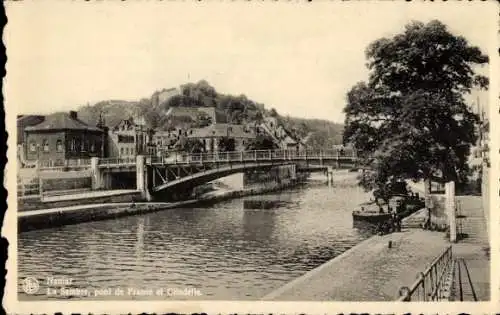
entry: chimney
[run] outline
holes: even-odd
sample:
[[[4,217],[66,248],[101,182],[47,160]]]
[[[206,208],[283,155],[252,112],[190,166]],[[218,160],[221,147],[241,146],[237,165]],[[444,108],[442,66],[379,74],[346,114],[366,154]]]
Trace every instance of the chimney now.
[[[70,118],[76,120],[77,118],[77,112],[75,111],[69,111],[69,114]]]

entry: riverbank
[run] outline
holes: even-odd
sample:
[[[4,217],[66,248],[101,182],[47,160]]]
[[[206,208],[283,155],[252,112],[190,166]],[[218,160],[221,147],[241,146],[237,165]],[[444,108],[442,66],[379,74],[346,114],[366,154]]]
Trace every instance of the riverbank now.
[[[125,216],[136,215],[187,206],[193,206],[201,204],[209,204],[231,199],[274,192],[295,187],[303,184],[303,182],[297,181],[290,181],[290,182],[278,184],[270,186],[257,187],[239,190],[230,190],[213,192],[197,199],[175,202],[129,202],[101,203],[59,207],[45,209],[29,210],[22,211],[18,213],[18,232],[24,232],[38,229],[49,228],[91,221],[111,219]]]
[[[322,265],[310,271],[282,287],[264,296],[262,300],[281,301],[292,301],[296,300],[313,301],[395,301],[399,296],[399,289],[403,286],[411,286],[415,280],[418,273],[426,269],[429,263],[443,252],[449,244],[444,233],[427,231],[416,229],[406,229],[401,232],[380,236],[376,235],[362,242]],[[393,242],[390,249],[388,245],[389,241]]]
[[[398,297],[400,288],[404,286],[410,287],[414,282],[418,273],[424,271],[434,259],[440,255],[451,244],[453,259],[464,259],[468,270],[461,272],[470,274],[472,284],[468,283],[456,271],[450,299],[456,301],[462,299],[466,301],[488,301],[490,297],[490,268],[489,239],[486,227],[489,217],[483,214],[490,209],[485,209],[481,203],[481,197],[473,196],[461,196],[456,199],[461,205],[461,211],[465,218],[460,227],[466,237],[453,244],[448,241],[446,233],[412,228],[418,226],[405,222],[405,228],[401,232],[378,236],[373,236],[327,262],[263,297],[263,300],[288,301],[298,300],[315,301],[395,301]],[[411,221],[413,216],[422,217],[417,213],[407,218]]]

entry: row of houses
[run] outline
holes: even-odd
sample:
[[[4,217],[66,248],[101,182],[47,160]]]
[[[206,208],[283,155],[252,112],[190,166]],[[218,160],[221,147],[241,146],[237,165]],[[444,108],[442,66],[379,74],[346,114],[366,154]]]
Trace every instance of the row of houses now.
[[[180,123],[166,131],[148,129],[143,118],[133,118],[125,119],[115,126],[109,127],[102,124],[93,127],[79,119],[76,112],[58,113],[46,116],[18,116],[17,123],[18,141],[18,156],[21,162],[27,163],[38,160],[45,161],[52,161],[54,165],[63,165],[65,160],[95,157],[133,157],[139,154],[162,156],[179,149],[179,142],[193,140],[199,144],[198,151],[204,152],[227,151],[241,151],[245,149],[249,142],[256,138],[259,133],[266,133],[273,139],[277,147],[284,149],[299,149],[304,145],[300,140],[296,139],[273,117],[266,117],[262,122],[249,124],[232,124],[222,122],[215,109],[210,107],[175,107],[166,112],[167,118],[174,118]],[[193,127],[192,122],[202,117],[207,121],[201,126]],[[221,147],[221,139],[224,139],[224,148]]]

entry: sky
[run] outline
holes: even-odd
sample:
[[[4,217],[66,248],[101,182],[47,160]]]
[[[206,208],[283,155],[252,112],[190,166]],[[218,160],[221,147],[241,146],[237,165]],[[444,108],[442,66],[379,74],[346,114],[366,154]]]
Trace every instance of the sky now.
[[[243,94],[254,101],[263,103],[269,108],[274,107],[280,114],[308,118],[321,118],[339,122],[345,120],[342,111],[347,91],[357,82],[367,79],[365,48],[374,40],[401,32],[410,20],[426,21],[438,19],[445,23],[453,33],[463,36],[486,53],[497,50],[495,44],[497,7],[494,2],[453,3],[341,2],[174,2],[170,1],[128,2],[95,1],[91,2],[36,1],[5,2],[9,22],[4,35],[8,57],[5,93],[7,110],[15,109],[19,113],[35,113],[46,114],[56,111],[69,111],[82,105],[110,99],[135,100],[150,96],[155,91],[205,79],[219,92],[238,95]],[[488,68],[482,70],[488,75]]]

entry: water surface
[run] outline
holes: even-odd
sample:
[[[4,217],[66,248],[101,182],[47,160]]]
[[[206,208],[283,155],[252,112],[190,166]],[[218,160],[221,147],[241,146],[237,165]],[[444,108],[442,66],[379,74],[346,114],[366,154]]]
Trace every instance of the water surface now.
[[[172,209],[154,213],[111,220],[84,223],[56,228],[26,232],[19,235],[19,280],[29,275],[40,279],[49,276],[66,276],[74,279],[72,286],[80,288],[184,288],[188,287],[197,288],[204,295],[196,299],[258,299],[317,266],[338,255],[369,236],[367,231],[353,228],[351,211],[360,203],[368,200],[369,196],[350,181],[340,181],[330,187],[323,185],[311,185],[283,192],[227,201],[206,207]],[[40,291],[34,295],[27,295],[19,289],[20,299],[47,298],[44,280]]]

